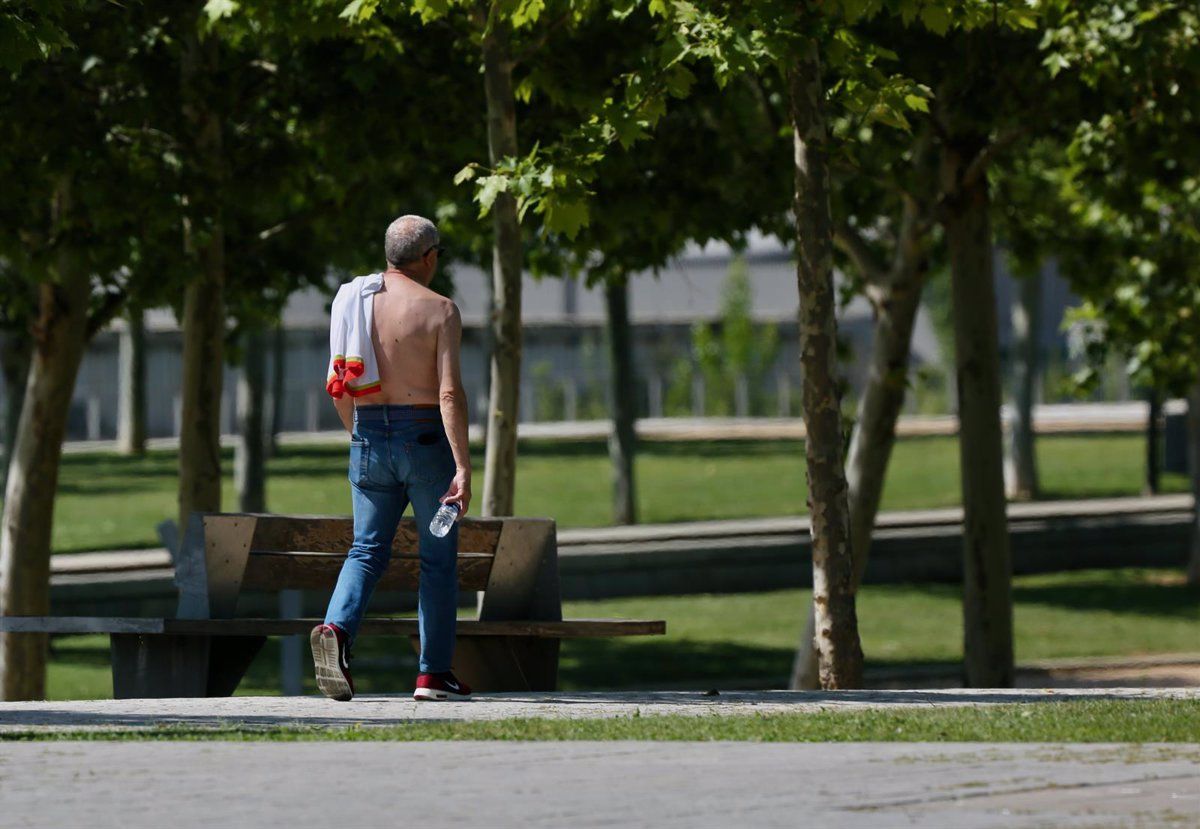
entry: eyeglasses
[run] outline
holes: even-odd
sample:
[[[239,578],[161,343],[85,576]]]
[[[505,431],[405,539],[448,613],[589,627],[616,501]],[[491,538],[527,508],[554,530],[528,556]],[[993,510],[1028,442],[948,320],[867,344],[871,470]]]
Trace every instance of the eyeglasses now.
[[[440,258],[440,256],[445,253],[446,248],[440,244],[436,244],[427,249],[422,255],[422,258],[427,255],[431,252],[436,250]]]

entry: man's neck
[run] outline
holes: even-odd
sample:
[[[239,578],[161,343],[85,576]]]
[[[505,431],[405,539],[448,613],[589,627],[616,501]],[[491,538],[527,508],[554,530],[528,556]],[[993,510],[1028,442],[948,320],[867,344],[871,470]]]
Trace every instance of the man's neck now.
[[[389,266],[384,272],[384,276],[396,276],[403,277],[423,287],[427,287],[427,283],[417,275],[404,270]]]

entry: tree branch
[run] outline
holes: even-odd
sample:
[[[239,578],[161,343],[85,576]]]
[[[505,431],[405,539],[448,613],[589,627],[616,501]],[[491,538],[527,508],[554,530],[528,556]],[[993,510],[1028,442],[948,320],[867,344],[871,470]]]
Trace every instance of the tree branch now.
[[[859,230],[842,221],[834,228],[834,242],[854,263],[866,282],[877,285],[885,281],[886,270],[881,266],[873,252]]]
[[[521,65],[544,46],[552,33],[570,20],[572,13],[568,11],[551,23],[546,25],[538,38],[518,55],[513,57],[511,62],[514,68]]]
[[[987,144],[971,161],[965,170],[961,184],[963,186],[969,186],[975,183],[986,173],[992,161],[1002,152],[1030,131],[1025,125],[1012,128]]]
[[[119,290],[106,293],[100,305],[89,313],[87,323],[87,338],[89,342],[121,309],[129,297],[125,290]]]
[[[304,226],[319,217],[324,211],[337,206],[337,200],[332,197],[312,205],[301,211],[292,215],[272,226],[263,229],[253,234],[251,243],[246,246],[245,250],[250,253],[255,253],[262,249],[272,238],[283,232]]]

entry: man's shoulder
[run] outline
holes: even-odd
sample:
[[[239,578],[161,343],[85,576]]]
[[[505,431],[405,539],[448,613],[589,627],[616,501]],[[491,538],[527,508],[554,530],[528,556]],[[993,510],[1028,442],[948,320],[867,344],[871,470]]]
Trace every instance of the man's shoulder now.
[[[456,303],[451,299],[428,288],[423,287],[418,297],[423,306],[433,315],[440,317],[446,317],[450,316],[457,317],[459,312]]]

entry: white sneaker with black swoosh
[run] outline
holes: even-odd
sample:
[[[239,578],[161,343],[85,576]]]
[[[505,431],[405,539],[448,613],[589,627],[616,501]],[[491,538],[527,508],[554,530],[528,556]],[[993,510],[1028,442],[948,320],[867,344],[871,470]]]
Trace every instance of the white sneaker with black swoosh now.
[[[313,655],[316,681],[319,689],[326,697],[339,701],[350,701],[354,695],[354,686],[349,667],[348,637],[344,631],[335,625],[322,624],[314,627],[310,635],[310,643]]]
[[[469,686],[459,681],[451,671],[440,673],[423,673],[418,676],[413,698],[420,701],[461,701],[470,700],[472,692]]]

